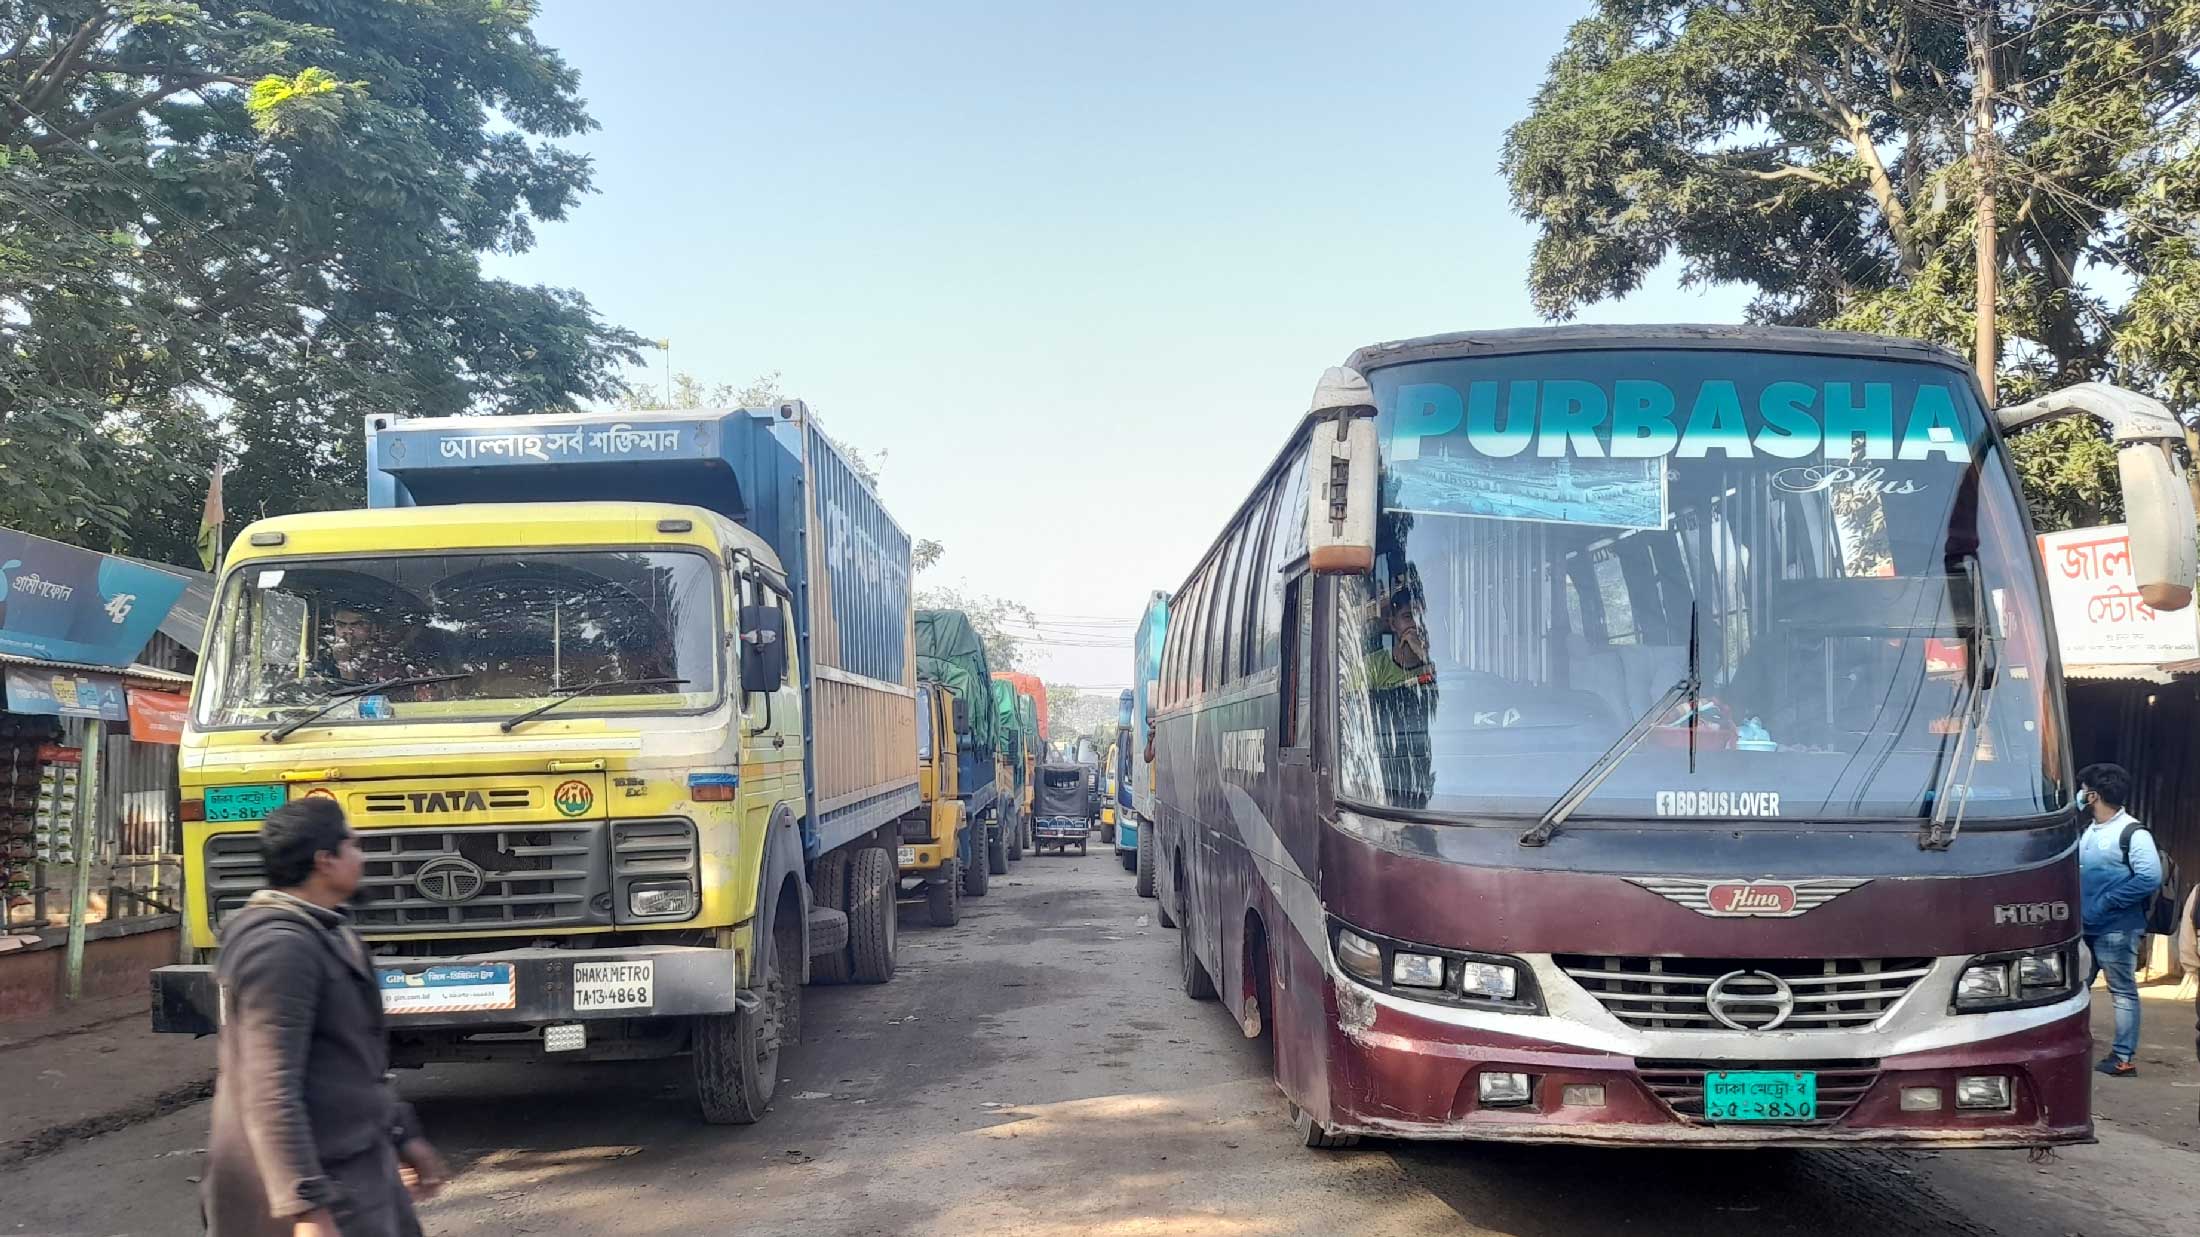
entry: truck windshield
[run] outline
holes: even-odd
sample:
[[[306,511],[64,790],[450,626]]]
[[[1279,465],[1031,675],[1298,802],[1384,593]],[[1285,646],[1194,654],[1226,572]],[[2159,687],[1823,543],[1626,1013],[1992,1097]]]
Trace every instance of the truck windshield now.
[[[1968,819],[2034,816],[2066,803],[2036,571],[2002,457],[1961,374],[1925,363],[1854,357],[1701,350],[1613,350],[1434,361],[1375,371],[1384,496],[1374,573],[1342,581],[1338,598],[1340,793],[1372,807],[1535,818],[1687,674],[1693,614],[1701,688],[1669,708],[1573,818],[1912,818],[1930,811],[1944,761],[1956,761],[1972,639],[1992,641],[1996,669],[1968,795]]]
[[[704,554],[679,551],[589,551],[536,553],[416,554],[253,563],[232,574],[222,597],[195,716],[200,728],[278,724],[361,685],[401,677],[452,675],[450,679],[342,702],[314,724],[505,719],[528,707],[603,683],[659,680],[590,693],[563,706],[559,714],[695,711],[718,700],[719,598],[713,564]]]

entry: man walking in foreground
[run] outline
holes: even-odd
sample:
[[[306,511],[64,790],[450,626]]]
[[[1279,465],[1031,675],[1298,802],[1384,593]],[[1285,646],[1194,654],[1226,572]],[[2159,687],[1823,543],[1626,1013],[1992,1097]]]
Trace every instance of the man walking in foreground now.
[[[442,1185],[445,1168],[387,1082],[387,1043],[377,984],[365,948],[341,909],[358,890],[365,860],[340,806],[332,799],[307,797],[270,812],[259,834],[267,883],[224,927],[218,975],[224,1007],[204,1194],[206,1217],[212,1237],[411,1237],[421,1232],[404,1176],[410,1170],[413,1195],[429,1197]]]
[[[2114,1038],[2111,1053],[2097,1065],[2098,1071],[2111,1077],[2133,1077],[2138,1072],[2133,1060],[2140,1032],[2140,1004],[2135,975],[2139,949],[2146,936],[2146,907],[2162,882],[2162,868],[2152,835],[2124,810],[2131,788],[2130,774],[2117,764],[2092,764],[2079,772],[2081,799],[2093,817],[2080,842],[2082,930],[2092,961],[2086,980],[2089,988],[2094,976],[2105,974],[2114,1009]]]

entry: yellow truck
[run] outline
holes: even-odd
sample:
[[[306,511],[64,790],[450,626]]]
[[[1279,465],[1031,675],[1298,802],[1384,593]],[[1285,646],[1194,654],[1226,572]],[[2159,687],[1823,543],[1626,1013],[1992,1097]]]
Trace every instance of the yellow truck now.
[[[1007,872],[1009,838],[1003,834],[991,675],[983,640],[965,612],[925,608],[915,613],[915,636],[918,660],[918,742],[923,806],[899,820],[901,846],[897,858],[906,896],[923,898],[934,926],[952,926],[959,921],[962,898],[986,896],[991,876]]]
[[[396,1063],[633,1059],[688,1054],[704,1119],[742,1124],[760,1118],[778,1086],[780,1050],[798,1036],[802,985],[811,979],[884,982],[895,970],[896,821],[920,805],[908,541],[797,402],[769,410],[538,418],[369,421],[369,509],[279,517],[247,527],[227,557],[180,758],[187,880],[186,933],[200,960],[155,973],[155,1029],[199,1033],[218,1026],[221,1004],[210,967],[222,924],[262,884],[256,832],[268,810],[299,797],[332,797],[344,805],[368,858],[356,922],[373,952]]]

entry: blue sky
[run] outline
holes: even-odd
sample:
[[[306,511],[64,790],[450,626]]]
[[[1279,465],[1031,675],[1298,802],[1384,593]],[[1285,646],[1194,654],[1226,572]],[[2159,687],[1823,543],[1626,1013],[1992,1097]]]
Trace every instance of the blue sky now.
[[[841,440],[885,455],[882,496],[906,530],[945,543],[947,557],[919,579],[1020,600],[1050,620],[1133,619],[1148,591],[1177,585],[1288,434],[1321,372],[1362,343],[1442,331],[1534,324],[1522,280],[1532,233],[1511,211],[1497,165],[1505,129],[1519,118],[1581,3],[1397,5],[1374,17],[1335,5],[967,4],[796,6],[654,1],[545,0],[536,31],[576,66],[600,130],[572,144],[595,158],[598,189],[567,222],[544,225],[534,252],[492,264],[503,277],[580,288],[609,319],[671,342],[674,369],[734,383],[774,370]],[[1733,321],[1747,298],[1741,290],[1681,291],[1668,273],[1626,302],[1583,315],[1589,321]],[[1128,682],[1128,632],[1118,648],[1034,647],[1030,667],[1051,681],[1101,686]]]

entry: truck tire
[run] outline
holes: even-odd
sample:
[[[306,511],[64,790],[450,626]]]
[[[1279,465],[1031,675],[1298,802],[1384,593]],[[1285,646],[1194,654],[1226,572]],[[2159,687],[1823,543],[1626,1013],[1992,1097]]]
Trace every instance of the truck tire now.
[[[973,843],[974,861],[963,868],[961,875],[963,895],[970,898],[982,898],[988,894],[991,874],[987,843],[981,840]]]
[[[699,1106],[705,1123],[747,1125],[759,1121],[768,1109],[776,1089],[783,1047],[794,1042],[799,1033],[801,986],[797,981],[802,941],[800,921],[784,915],[768,939],[761,969],[765,979],[754,1011],[696,1017],[691,1032],[691,1063]]]
[[[1023,831],[1020,817],[1012,816],[1003,823],[1004,845],[1007,859],[1013,862],[1020,862],[1024,856]]]
[[[1134,872],[1136,868],[1136,859],[1134,851],[1123,851],[1119,850],[1116,856],[1121,867],[1127,872]]]
[[[813,869],[814,886],[811,894],[816,905],[844,912],[849,910],[849,865],[847,852],[837,851],[820,857]],[[813,957],[809,963],[812,982],[818,984],[845,984],[852,978],[851,950],[848,945],[829,953]],[[852,922],[850,936],[852,942],[854,931]]]
[[[1008,870],[1009,855],[1005,834],[1006,826],[997,821],[988,828],[988,840],[986,846],[986,865],[990,875],[1005,875]]]
[[[886,983],[893,977],[895,965],[898,908],[897,903],[898,877],[894,854],[880,847],[864,847],[853,852],[849,864],[851,978],[858,983]]]
[[[1116,830],[1115,826],[1112,822],[1100,824],[1100,842],[1111,845],[1115,842]]]
[[[1136,874],[1135,889],[1138,896],[1145,898],[1156,898],[1155,877],[1155,851],[1157,847],[1151,843],[1150,825],[1141,829],[1135,854],[1135,868]]]
[[[959,922],[962,887],[960,860],[948,859],[926,882],[926,898],[930,924],[936,927],[953,927]]]

